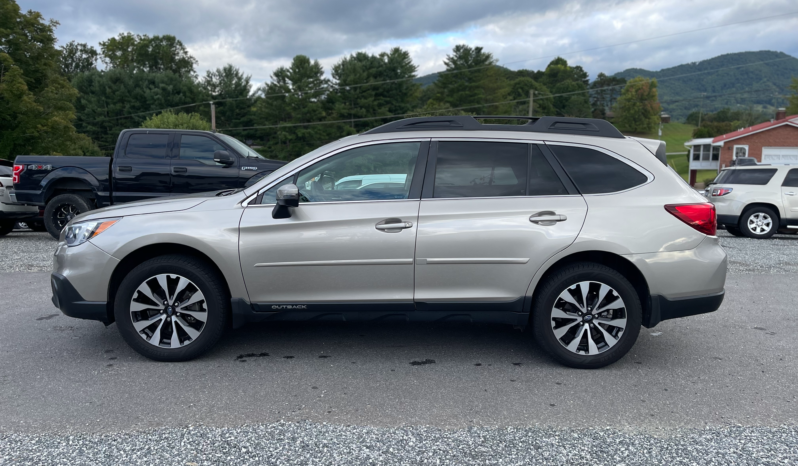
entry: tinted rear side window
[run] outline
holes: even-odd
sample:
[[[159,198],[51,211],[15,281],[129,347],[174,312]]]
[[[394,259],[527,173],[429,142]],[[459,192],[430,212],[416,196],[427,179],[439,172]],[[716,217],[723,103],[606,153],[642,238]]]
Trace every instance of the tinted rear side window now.
[[[615,158],[601,152],[588,148],[552,145],[551,148],[565,169],[568,174],[582,194],[597,194],[623,191],[643,184],[647,181],[647,177],[634,168]]]
[[[791,169],[788,173],[783,183],[783,186],[788,187],[798,187],[798,169]]]
[[[777,171],[777,169],[739,169],[735,170],[729,170],[728,175],[723,178],[722,183],[725,184],[760,185],[766,185]]]
[[[438,198],[482,197],[524,196],[526,192],[529,144],[514,143],[440,141],[438,145],[438,150],[433,197]]]
[[[169,134],[132,134],[129,139],[125,153],[126,157],[143,158],[153,158],[162,159],[166,157]]]
[[[1,166],[0,167],[0,176],[7,176],[9,177],[13,175],[13,171],[11,167]]]

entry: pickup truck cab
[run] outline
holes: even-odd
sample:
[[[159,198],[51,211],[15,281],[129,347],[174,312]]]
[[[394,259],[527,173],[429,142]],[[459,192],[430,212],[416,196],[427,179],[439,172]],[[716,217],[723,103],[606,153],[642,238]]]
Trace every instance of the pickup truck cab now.
[[[238,140],[227,135],[204,131],[182,130],[130,129],[121,132],[112,157],[39,156],[29,155],[16,157],[14,168],[14,184],[17,203],[44,207],[44,222],[49,233],[56,239],[68,221],[86,211],[115,204],[146,199],[219,190],[238,189],[250,185],[286,163],[285,162],[266,159]]]

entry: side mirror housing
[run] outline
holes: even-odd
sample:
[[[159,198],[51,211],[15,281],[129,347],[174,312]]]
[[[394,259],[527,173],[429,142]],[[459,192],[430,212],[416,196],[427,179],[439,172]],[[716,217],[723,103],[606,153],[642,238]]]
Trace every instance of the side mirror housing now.
[[[291,217],[291,213],[289,207],[299,207],[299,191],[297,186],[293,184],[288,184],[278,188],[276,195],[276,204],[272,213],[273,218],[278,219]]]
[[[230,166],[234,164],[234,158],[230,155],[228,151],[219,150],[214,152],[214,162],[219,163],[226,166]]]

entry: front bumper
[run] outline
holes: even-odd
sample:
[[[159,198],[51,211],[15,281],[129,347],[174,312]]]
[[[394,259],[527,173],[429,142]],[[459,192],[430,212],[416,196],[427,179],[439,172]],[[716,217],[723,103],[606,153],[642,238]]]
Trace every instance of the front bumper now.
[[[56,308],[58,308],[67,316],[76,318],[101,321],[106,324],[111,324],[108,315],[106,302],[96,302],[86,301],[73,286],[66,277],[58,273],[51,273],[51,285],[53,294],[52,301]]]
[[[721,305],[725,296],[725,289],[719,293],[710,295],[675,299],[668,299],[662,296],[651,296],[651,309],[649,314],[644,317],[643,325],[647,328],[652,328],[662,321],[707,313],[716,311]]]

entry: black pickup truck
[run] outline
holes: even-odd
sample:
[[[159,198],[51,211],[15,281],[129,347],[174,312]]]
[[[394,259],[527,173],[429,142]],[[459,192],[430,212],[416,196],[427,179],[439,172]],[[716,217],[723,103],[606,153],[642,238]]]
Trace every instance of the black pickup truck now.
[[[44,207],[44,223],[49,233],[56,238],[69,220],[75,216],[86,211],[115,204],[157,197],[246,187],[282,166],[286,162],[266,159],[238,140],[227,135],[203,131],[174,130],[131,129],[121,131],[112,157],[46,156],[25,155],[16,157],[14,167],[14,186],[17,203]]]

